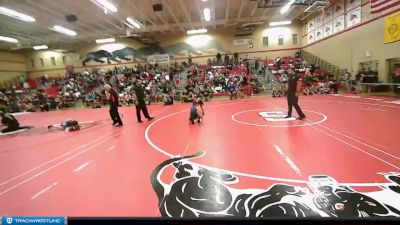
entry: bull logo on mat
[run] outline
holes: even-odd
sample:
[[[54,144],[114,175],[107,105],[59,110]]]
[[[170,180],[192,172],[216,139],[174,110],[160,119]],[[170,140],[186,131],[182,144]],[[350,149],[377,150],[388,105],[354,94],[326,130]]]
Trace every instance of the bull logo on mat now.
[[[206,152],[199,152],[194,155],[174,158],[166,160],[154,169],[151,175],[151,182],[159,201],[158,203],[160,212],[163,217],[219,217],[223,216],[232,217],[287,217],[291,218],[320,217],[338,217],[342,218],[359,217],[400,217],[399,208],[384,202],[400,198],[400,173],[393,173],[383,174],[393,185],[384,188],[380,191],[362,193],[339,183],[329,176],[322,175],[309,177],[308,187],[303,187],[292,185],[277,183],[263,189],[240,189],[231,187],[233,183],[238,183],[239,179],[235,175],[214,170],[207,169],[189,161],[189,160],[203,156]],[[165,169],[172,169],[176,172],[169,183],[165,183],[161,178]]]

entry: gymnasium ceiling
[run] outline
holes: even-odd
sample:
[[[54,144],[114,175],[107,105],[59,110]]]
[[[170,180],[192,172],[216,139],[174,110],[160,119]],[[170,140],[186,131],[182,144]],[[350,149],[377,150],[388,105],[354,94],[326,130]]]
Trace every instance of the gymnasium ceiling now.
[[[243,31],[243,27],[259,26],[270,21],[286,19],[294,20],[306,16],[303,12],[305,7],[316,0],[297,0],[306,4],[292,7],[286,15],[282,15],[278,12],[289,0],[166,0],[107,0],[117,7],[118,11],[114,13],[110,12],[106,14],[103,9],[95,4],[90,0],[0,0],[0,5],[31,16],[37,20],[33,23],[28,23],[0,14],[0,35],[19,39],[19,44],[6,44],[0,41],[0,48],[24,49],[36,45],[54,45],[92,42],[96,39],[111,37],[126,37],[128,28],[125,23],[128,16],[142,23],[144,27],[140,29],[131,29],[131,34],[142,35],[150,37],[183,33],[191,29],[206,28],[211,31],[217,29],[235,29],[238,34]],[[60,25],[77,32],[77,36],[70,37],[49,29],[55,25]],[[209,8],[211,13],[211,20],[208,22],[203,19],[203,8]],[[77,22],[67,22],[66,15],[74,14],[77,18]],[[163,10],[159,12],[153,11],[153,4],[162,4]],[[257,23],[252,25],[248,23]]]

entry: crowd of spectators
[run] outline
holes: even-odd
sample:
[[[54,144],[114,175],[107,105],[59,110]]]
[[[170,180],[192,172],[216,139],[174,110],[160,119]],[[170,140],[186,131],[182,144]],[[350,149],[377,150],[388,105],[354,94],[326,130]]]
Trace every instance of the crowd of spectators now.
[[[64,76],[53,78],[46,75],[34,80],[21,78],[21,83],[8,90],[0,90],[0,101],[1,107],[5,107],[8,112],[35,111],[44,111],[74,107],[80,105],[97,108],[107,103],[106,98],[102,84],[109,83],[117,90],[121,106],[135,104],[133,88],[137,80],[141,79],[146,91],[146,105],[160,102],[166,105],[172,105],[175,101],[186,102],[191,102],[195,99],[201,97],[206,101],[210,100],[213,96],[224,95],[234,98],[239,98],[263,91],[262,85],[251,74],[247,61],[233,57],[230,61],[226,56],[224,61],[217,55],[212,64],[204,65],[195,65],[190,60],[180,65],[176,62],[170,65],[137,65],[133,67],[116,67],[107,70],[99,69],[86,70],[78,73],[68,70]],[[185,74],[187,74],[186,83],[181,83]]]
[[[272,84],[272,96],[275,97],[286,96],[286,93],[288,78],[287,72],[288,68],[294,68],[296,72],[302,79],[303,83],[303,87],[302,91],[304,95],[309,95],[326,94],[337,93],[340,83],[333,74],[328,73],[320,69],[318,65],[310,64],[305,60],[300,58],[300,56],[297,52],[295,57],[278,57],[274,59],[268,59],[259,61],[261,64],[260,68],[266,67],[274,76],[271,82]]]

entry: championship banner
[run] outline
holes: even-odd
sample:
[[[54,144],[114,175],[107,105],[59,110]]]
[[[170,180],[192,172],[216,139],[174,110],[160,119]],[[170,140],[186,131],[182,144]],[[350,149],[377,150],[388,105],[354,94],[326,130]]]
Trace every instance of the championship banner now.
[[[319,40],[323,38],[323,35],[324,27],[322,27],[318,28],[315,32],[315,40]]]
[[[334,18],[333,25],[333,33],[336,33],[341,31],[344,30],[344,15],[340,16],[335,19]]]
[[[333,7],[333,12],[334,18],[335,18],[344,14],[344,0],[340,0],[342,1],[338,1]]]
[[[315,32],[313,31],[312,31],[308,33],[308,42],[309,44],[315,41],[315,35],[314,37]]]
[[[315,30],[315,23],[314,19],[309,21],[307,26],[308,28],[308,32]]]
[[[361,21],[361,6],[358,7],[348,12],[346,16],[347,20],[346,26],[349,27],[353,26],[360,23]]]
[[[332,21],[333,15],[333,7],[328,8],[330,9],[325,9],[324,12],[324,21],[325,23],[331,21]]]
[[[347,0],[346,5],[346,10],[347,12],[351,10],[360,5],[361,5],[361,0]]]
[[[152,55],[148,56],[148,62],[149,64],[164,63],[170,63],[170,58],[169,54],[162,54],[160,55]]]
[[[398,41],[400,41],[400,12],[393,14],[386,17],[385,22],[385,28],[384,39],[384,43],[390,43]]]
[[[324,37],[328,37],[328,36],[332,35],[333,29],[333,27],[332,22],[327,22],[329,23],[325,24],[324,29]]]
[[[321,28],[319,27],[323,26],[323,18],[324,18],[322,14],[321,14],[315,18],[315,28]]]

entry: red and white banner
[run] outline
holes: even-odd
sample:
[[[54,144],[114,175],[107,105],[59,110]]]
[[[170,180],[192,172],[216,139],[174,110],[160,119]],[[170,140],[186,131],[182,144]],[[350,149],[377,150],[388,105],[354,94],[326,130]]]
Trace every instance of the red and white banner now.
[[[371,0],[370,3],[370,13],[373,14],[380,13],[389,9],[393,8],[397,6],[400,6],[400,0]]]
[[[308,33],[308,42],[309,44],[314,42],[315,40],[315,31],[312,31]]]
[[[350,27],[360,23],[361,21],[361,6],[358,7],[348,12],[346,16],[346,27]]]

